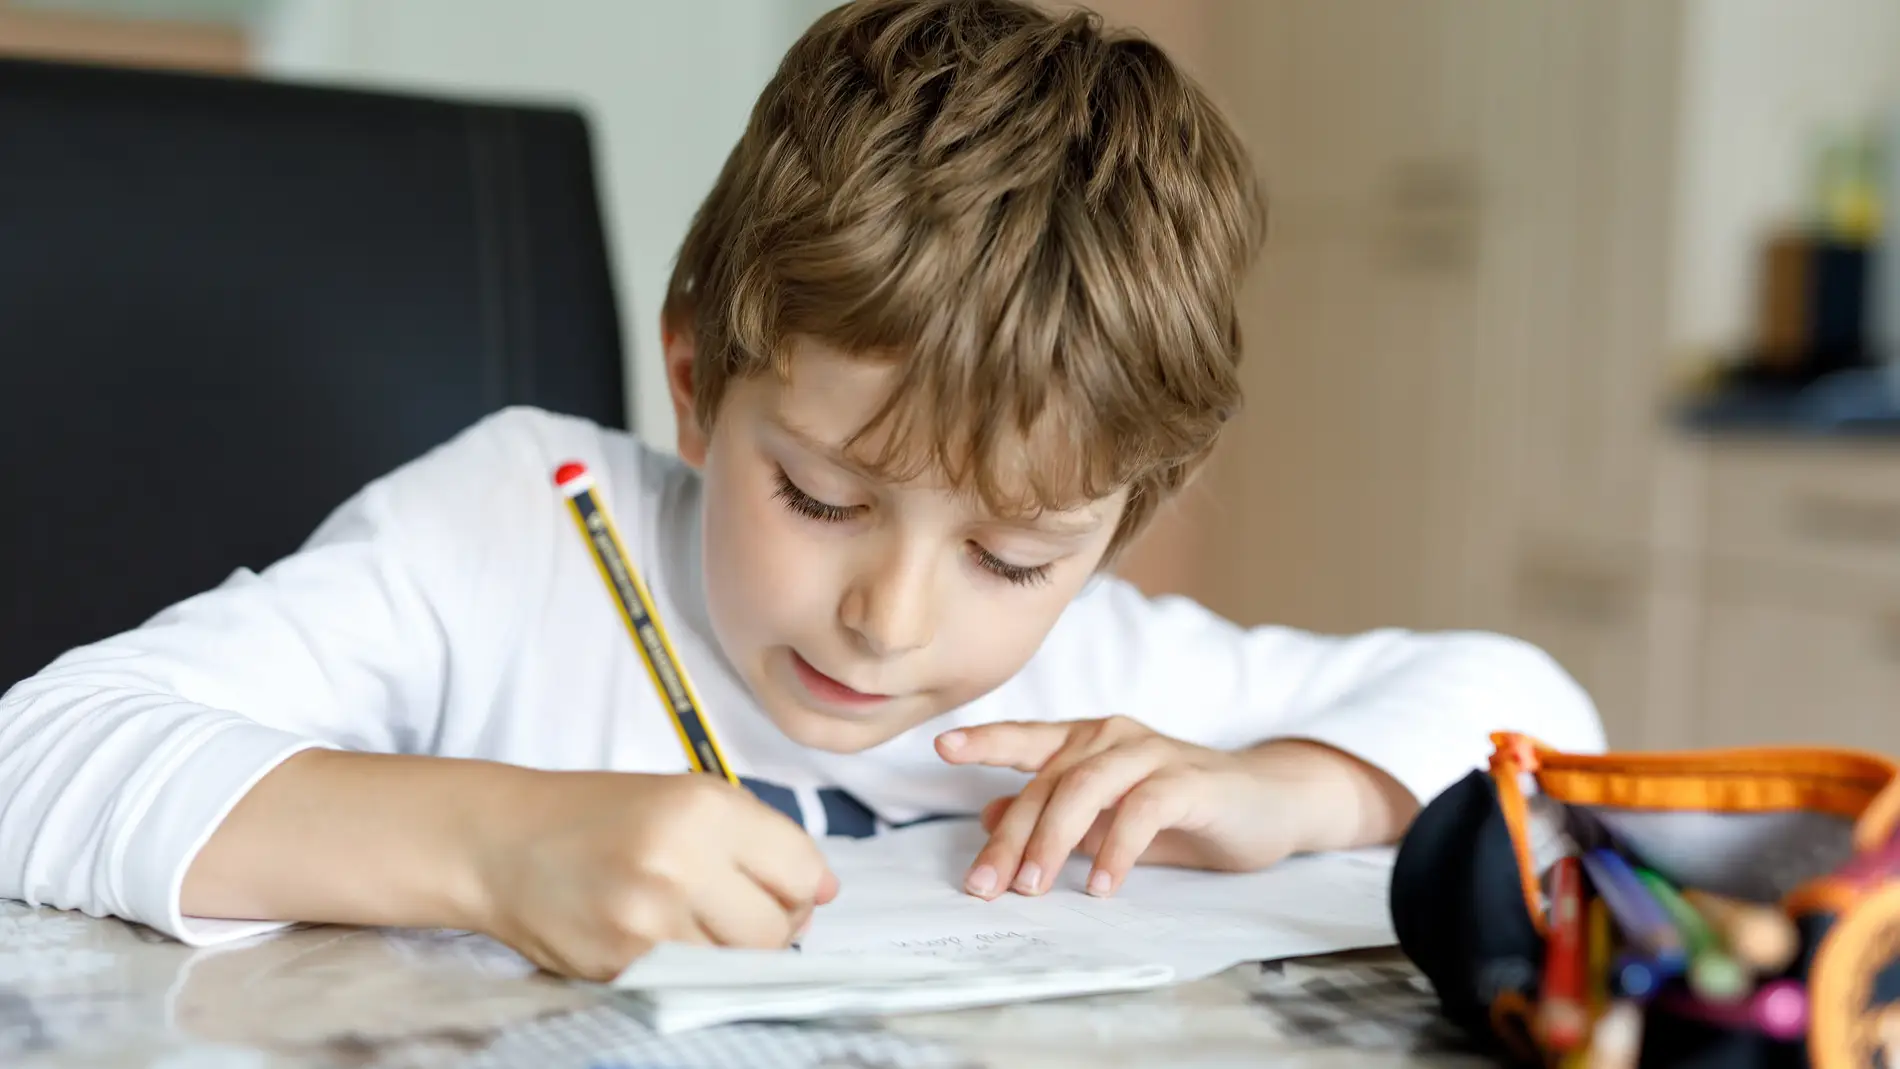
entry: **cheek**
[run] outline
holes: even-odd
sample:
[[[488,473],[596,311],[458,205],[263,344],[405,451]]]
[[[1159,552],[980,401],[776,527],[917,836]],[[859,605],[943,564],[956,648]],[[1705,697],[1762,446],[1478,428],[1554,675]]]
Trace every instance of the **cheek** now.
[[[817,571],[804,548],[808,541],[795,526],[799,521],[773,497],[769,480],[708,465],[704,489],[703,570],[709,610],[722,639],[729,644],[781,630],[786,619],[801,616]]]
[[[958,666],[960,699],[966,701],[1007,681],[1029,662],[1070,601],[1070,591],[1056,589],[997,592],[967,605],[958,615],[954,625],[940,635],[939,663]]]

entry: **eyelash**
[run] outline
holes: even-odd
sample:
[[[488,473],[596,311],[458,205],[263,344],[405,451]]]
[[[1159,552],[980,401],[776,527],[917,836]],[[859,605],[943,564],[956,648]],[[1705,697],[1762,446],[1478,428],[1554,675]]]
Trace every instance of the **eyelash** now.
[[[973,546],[974,553],[980,567],[1001,579],[1014,585],[1027,587],[1040,585],[1048,580],[1049,565],[1031,566],[1014,565],[999,559],[980,546]]]
[[[850,519],[857,512],[855,508],[835,505],[818,500],[805,492],[792,482],[788,474],[781,469],[775,473],[777,487],[774,495],[792,512],[817,522],[836,523]],[[1026,587],[1040,585],[1048,580],[1050,565],[1030,566],[1014,565],[999,558],[982,547],[972,544],[973,554],[979,566],[996,577],[1013,585]]]
[[[783,502],[793,512],[820,522],[835,523],[849,519],[856,511],[852,508],[829,504],[812,497],[794,484],[782,469],[776,472],[777,489],[774,496]]]

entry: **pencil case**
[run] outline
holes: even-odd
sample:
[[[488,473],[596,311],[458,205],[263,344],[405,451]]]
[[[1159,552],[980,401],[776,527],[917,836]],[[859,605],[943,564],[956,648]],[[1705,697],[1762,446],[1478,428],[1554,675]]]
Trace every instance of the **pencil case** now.
[[[1754,915],[1786,936],[1785,965],[1757,967],[1750,981],[1797,999],[1800,1015],[1775,1018],[1754,998],[1718,1005],[1686,995],[1678,979],[1656,992],[1617,999],[1640,1028],[1632,1065],[1648,1069],[1900,1069],[1900,776],[1893,761],[1865,752],[1825,748],[1759,748],[1666,753],[1568,754],[1516,734],[1497,734],[1491,761],[1426,804],[1400,842],[1390,889],[1390,909],[1400,947],[1431,983],[1444,1016],[1492,1058],[1510,1065],[1617,1064],[1546,1044],[1537,1015],[1550,919],[1548,877],[1560,858],[1579,849],[1567,820],[1597,828],[1642,865],[1674,884],[1767,909]]]

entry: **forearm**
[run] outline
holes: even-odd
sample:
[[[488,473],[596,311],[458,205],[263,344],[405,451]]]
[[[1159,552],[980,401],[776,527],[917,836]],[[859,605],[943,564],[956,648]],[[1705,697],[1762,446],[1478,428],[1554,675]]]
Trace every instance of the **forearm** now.
[[[1407,789],[1389,774],[1340,750],[1312,741],[1284,739],[1267,741],[1241,754],[1251,773],[1270,778],[1295,793],[1301,833],[1296,837],[1295,852],[1316,852],[1396,843],[1419,809],[1418,802]]]
[[[480,925],[485,907],[475,845],[482,831],[503,818],[534,772],[491,762],[318,750],[295,754],[261,779],[234,807],[194,859],[184,879],[180,907],[187,916],[390,926],[474,928]]]

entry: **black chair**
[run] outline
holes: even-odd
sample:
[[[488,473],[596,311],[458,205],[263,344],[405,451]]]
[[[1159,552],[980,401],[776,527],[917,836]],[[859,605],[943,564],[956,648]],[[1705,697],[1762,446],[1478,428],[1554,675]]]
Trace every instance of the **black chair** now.
[[[623,428],[626,408],[619,326],[585,120],[578,113],[213,77],[29,62],[0,62],[0,691],[66,649],[137,625],[165,605],[217,584],[240,566],[260,568],[296,549],[326,514],[363,485],[506,404],[531,404]]]

